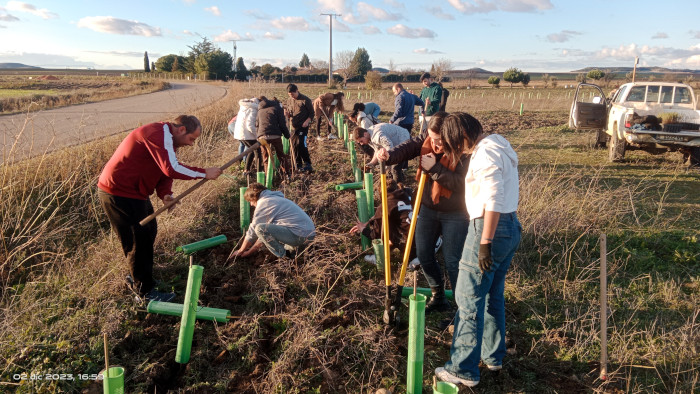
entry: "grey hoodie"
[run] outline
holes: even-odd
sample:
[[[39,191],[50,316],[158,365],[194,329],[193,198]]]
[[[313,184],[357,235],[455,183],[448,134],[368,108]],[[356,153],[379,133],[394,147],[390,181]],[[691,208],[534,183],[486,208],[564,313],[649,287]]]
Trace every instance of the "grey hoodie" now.
[[[250,242],[255,242],[258,238],[254,229],[256,224],[265,223],[270,223],[286,227],[299,237],[307,237],[315,236],[315,225],[311,219],[300,207],[290,200],[285,198],[282,192],[269,190],[263,190],[260,194],[250,226],[246,234],[246,240]]]

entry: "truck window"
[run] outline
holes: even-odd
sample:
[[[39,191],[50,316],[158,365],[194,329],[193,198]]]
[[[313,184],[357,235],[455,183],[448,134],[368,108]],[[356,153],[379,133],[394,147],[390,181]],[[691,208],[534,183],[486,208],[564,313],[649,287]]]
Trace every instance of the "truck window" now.
[[[628,87],[626,86],[624,86],[624,87],[618,90],[617,91],[614,95],[613,101],[614,103],[618,103],[622,101],[622,99],[625,95],[625,93]]]
[[[688,88],[684,87],[676,87],[675,92],[674,99],[674,103],[678,103],[685,104],[691,103],[690,92]]]
[[[671,103],[672,101],[673,91],[673,87],[671,86],[662,86],[661,89],[661,93],[660,102],[663,103]]]
[[[626,100],[626,101],[631,102],[643,102],[645,97],[646,86],[635,86],[631,88]]]
[[[647,90],[646,102],[650,102],[654,103],[658,102],[660,86],[649,86],[648,85]]]

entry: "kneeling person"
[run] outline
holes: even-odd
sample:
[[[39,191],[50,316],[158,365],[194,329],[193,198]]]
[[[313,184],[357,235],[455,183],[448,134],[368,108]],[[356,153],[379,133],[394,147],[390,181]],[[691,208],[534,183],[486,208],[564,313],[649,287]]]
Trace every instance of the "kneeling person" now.
[[[315,237],[315,225],[309,216],[294,202],[285,198],[282,192],[269,190],[260,183],[252,183],[243,196],[256,209],[242,245],[232,256],[246,257],[262,249],[264,244],[271,253],[280,258],[285,256],[285,250],[292,250]]]

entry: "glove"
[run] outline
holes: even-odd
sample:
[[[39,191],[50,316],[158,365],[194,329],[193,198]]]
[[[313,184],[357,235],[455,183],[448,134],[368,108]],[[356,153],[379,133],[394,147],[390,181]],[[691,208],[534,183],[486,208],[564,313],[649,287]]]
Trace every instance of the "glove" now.
[[[424,171],[430,171],[436,163],[436,157],[432,154],[427,154],[422,156],[421,157],[420,164]]]
[[[492,248],[492,243],[488,243],[486,244],[480,244],[479,249],[478,256],[479,266],[482,272],[491,272],[492,260],[491,254]]]

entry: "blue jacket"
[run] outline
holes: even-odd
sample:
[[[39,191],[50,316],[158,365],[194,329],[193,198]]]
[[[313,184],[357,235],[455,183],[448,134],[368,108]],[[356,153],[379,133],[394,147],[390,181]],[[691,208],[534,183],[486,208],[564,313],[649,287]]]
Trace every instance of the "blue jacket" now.
[[[418,106],[424,107],[424,102],[419,97],[403,89],[395,98],[395,111],[389,121],[389,123],[400,125],[408,125],[414,123],[414,107],[420,105]]]

